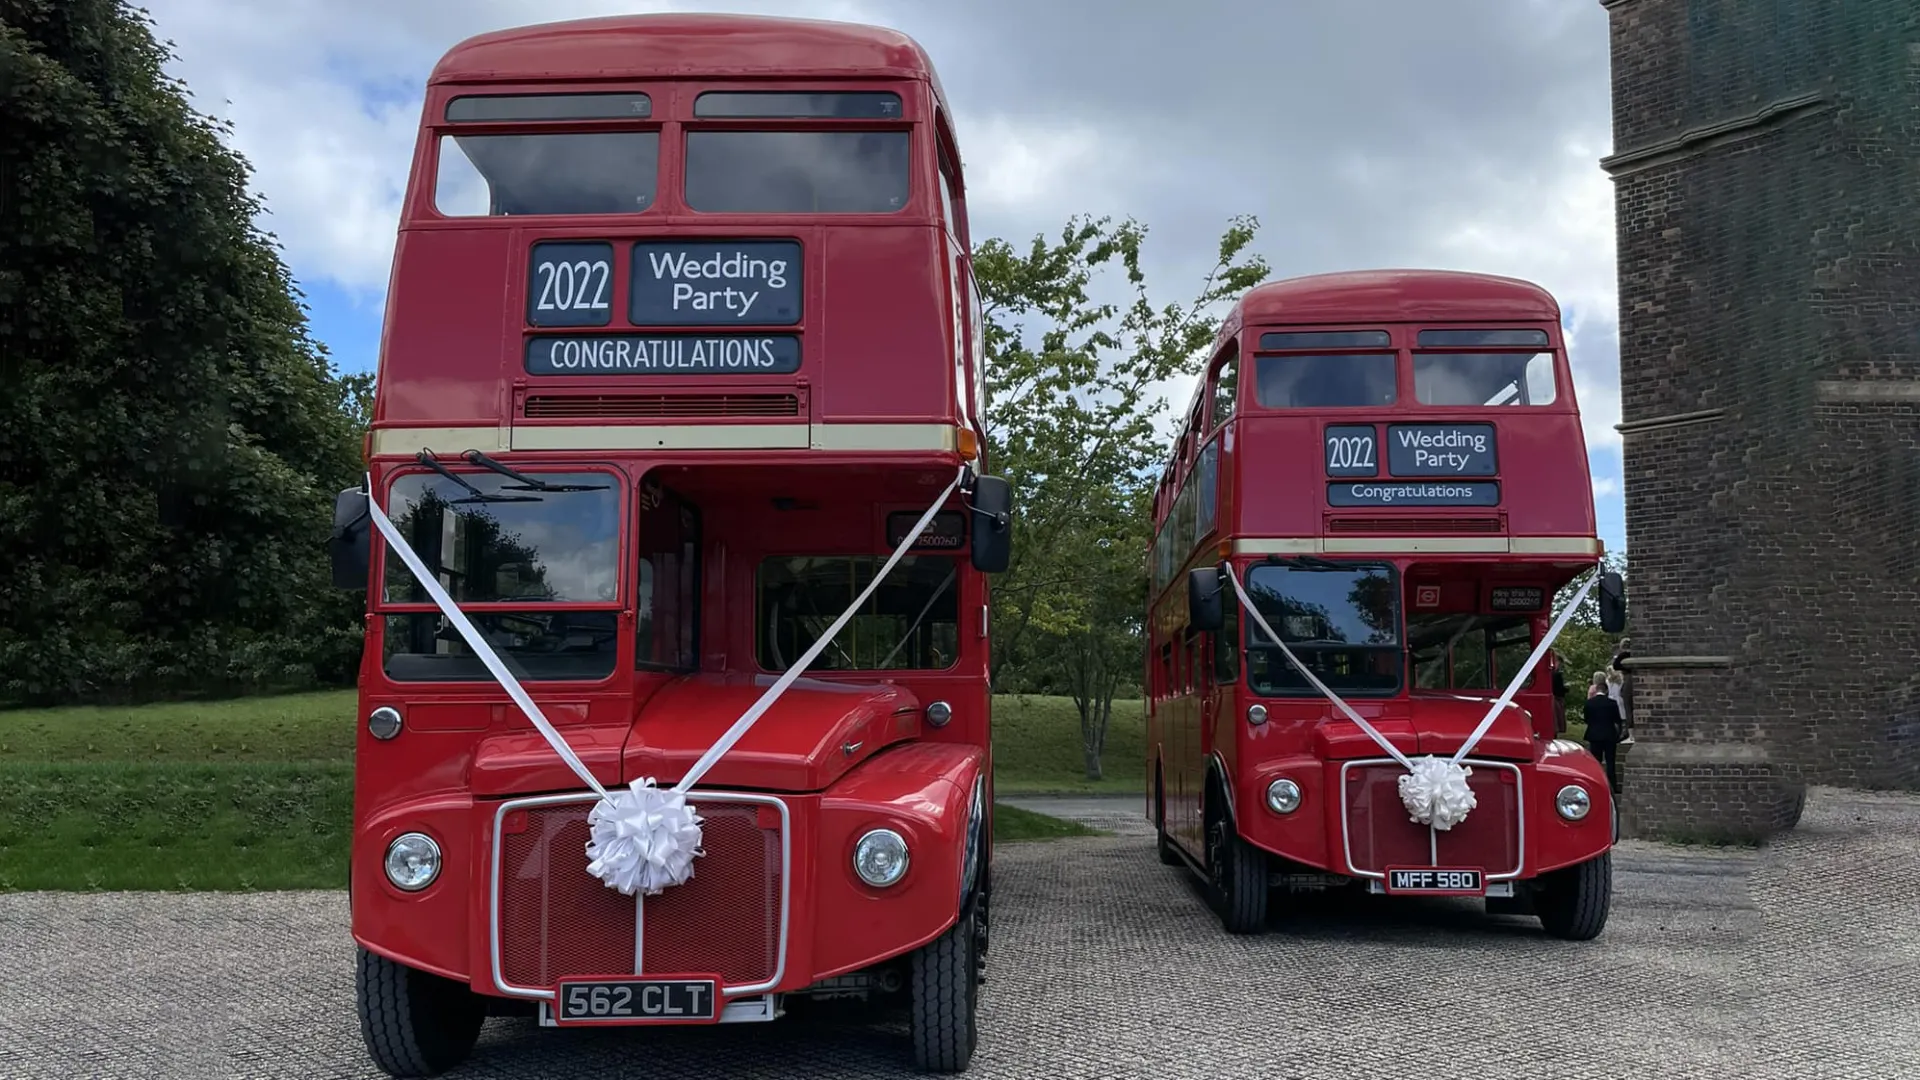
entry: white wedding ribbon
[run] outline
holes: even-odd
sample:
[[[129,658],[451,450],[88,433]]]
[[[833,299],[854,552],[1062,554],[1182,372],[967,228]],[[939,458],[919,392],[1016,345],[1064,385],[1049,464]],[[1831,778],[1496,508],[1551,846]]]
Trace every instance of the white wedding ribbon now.
[[[1389,739],[1364,719],[1347,702],[1315,676],[1270,627],[1244,589],[1230,564],[1224,567],[1240,603],[1263,632],[1314,687],[1409,773],[1398,780],[1399,793],[1412,821],[1445,831],[1462,821],[1478,802],[1467,780],[1472,770],[1460,764],[1490,729],[1498,714],[1511,705],[1511,700],[1570,619],[1600,575],[1591,575],[1529,656],[1525,664],[1456,753],[1446,760],[1430,754],[1409,760]]]
[[[398,554],[435,603],[560,758],[600,799],[588,815],[591,836],[586,846],[589,872],[625,895],[658,895],[667,886],[683,883],[693,875],[692,860],[702,855],[700,818],[686,802],[686,793],[761,717],[791,687],[886,578],[968,474],[964,465],[902,540],[866,588],[795,663],[703,754],[672,789],[660,789],[652,777],[637,778],[627,786],[610,791],[598,782],[455,603],[377,504],[370,475],[367,480],[369,514],[391,549]]]

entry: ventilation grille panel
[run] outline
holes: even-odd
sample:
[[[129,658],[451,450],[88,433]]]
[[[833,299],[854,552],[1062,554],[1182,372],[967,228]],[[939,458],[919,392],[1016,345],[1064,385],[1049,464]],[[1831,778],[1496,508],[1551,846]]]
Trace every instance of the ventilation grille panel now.
[[[662,394],[650,393],[557,395],[547,394],[529,395],[524,400],[522,415],[529,419],[654,419],[774,418],[799,416],[800,410],[798,394],[769,393]]]

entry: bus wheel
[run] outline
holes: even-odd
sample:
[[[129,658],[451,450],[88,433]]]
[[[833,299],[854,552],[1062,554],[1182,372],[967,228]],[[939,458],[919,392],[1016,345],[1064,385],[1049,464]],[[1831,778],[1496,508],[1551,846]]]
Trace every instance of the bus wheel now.
[[[1544,875],[1535,886],[1534,907],[1545,931],[1553,937],[1569,940],[1590,940],[1597,937],[1605,926],[1609,911],[1612,880],[1611,871],[1611,851],[1589,861]]]
[[[1247,843],[1237,835],[1230,819],[1223,810],[1212,809],[1221,803],[1215,796],[1217,788],[1210,791],[1208,818],[1208,876],[1224,928],[1231,934],[1254,934],[1263,931],[1266,921],[1270,886],[1265,852]]]
[[[976,1045],[978,988],[975,952],[978,943],[976,911],[970,906],[945,934],[913,953],[911,981],[911,1030],[915,1067],[922,1072],[963,1072],[968,1066]]]
[[[1156,765],[1155,776],[1155,823],[1157,836],[1156,843],[1157,855],[1161,863],[1170,866],[1179,866],[1184,864],[1178,852],[1173,848],[1165,828],[1166,817],[1165,810],[1164,787],[1161,770]]]
[[[361,948],[357,951],[356,998],[363,1040],[371,1058],[380,1069],[393,1077],[425,1077],[439,1074],[465,1061],[475,1044],[486,1012],[484,1002],[462,984],[402,965]]]

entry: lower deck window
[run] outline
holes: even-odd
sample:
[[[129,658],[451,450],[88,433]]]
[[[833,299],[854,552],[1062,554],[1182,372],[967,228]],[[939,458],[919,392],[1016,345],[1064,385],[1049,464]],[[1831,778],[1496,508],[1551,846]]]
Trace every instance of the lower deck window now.
[[[875,670],[940,670],[952,667],[958,657],[959,559],[949,556],[906,556],[899,563],[813,663],[809,670],[846,671]],[[886,560],[878,556],[786,556],[762,561],[757,576],[756,655],[762,669],[781,672],[798,660],[867,586]]]
[[[533,611],[517,612],[468,612],[468,619],[513,675],[523,681],[600,681],[614,673],[618,632],[615,613],[606,611]],[[398,682],[489,682],[494,678],[460,633],[441,613],[392,614],[385,619],[383,666],[388,677]]]

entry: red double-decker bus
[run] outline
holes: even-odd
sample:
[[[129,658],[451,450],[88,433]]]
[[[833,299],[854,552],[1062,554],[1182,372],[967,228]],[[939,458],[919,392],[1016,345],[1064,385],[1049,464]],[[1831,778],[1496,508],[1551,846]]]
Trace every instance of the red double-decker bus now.
[[[361,1026],[373,1060],[392,1076],[434,1074],[469,1056],[484,1016],[522,1013],[557,1027],[771,1021],[805,997],[909,997],[915,1063],[924,1070],[959,1071],[970,1062],[987,938],[992,800],[986,575],[1006,567],[1010,492],[984,469],[980,308],[971,277],[965,191],[949,110],[925,50],[881,27],[769,18],[663,15],[559,23],[485,34],[451,48],[432,72],[399,229],[363,489],[341,494],[333,534],[336,584],[370,590],[357,729],[351,904]]]
[[[1609,907],[1616,818],[1606,775],[1584,746],[1557,737],[1550,649],[1555,594],[1585,576],[1576,600],[1597,585],[1603,626],[1614,631],[1624,619],[1622,581],[1602,571],[1587,455],[1556,303],[1542,288],[1509,278],[1437,270],[1325,274],[1265,284],[1244,295],[1225,319],[1156,496],[1147,654],[1149,819],[1157,825],[1160,858],[1203,874],[1228,931],[1257,932],[1276,900],[1310,889],[1357,888],[1397,895],[1485,896],[1490,910],[1536,914],[1549,934],[1581,940],[1601,933]]]

